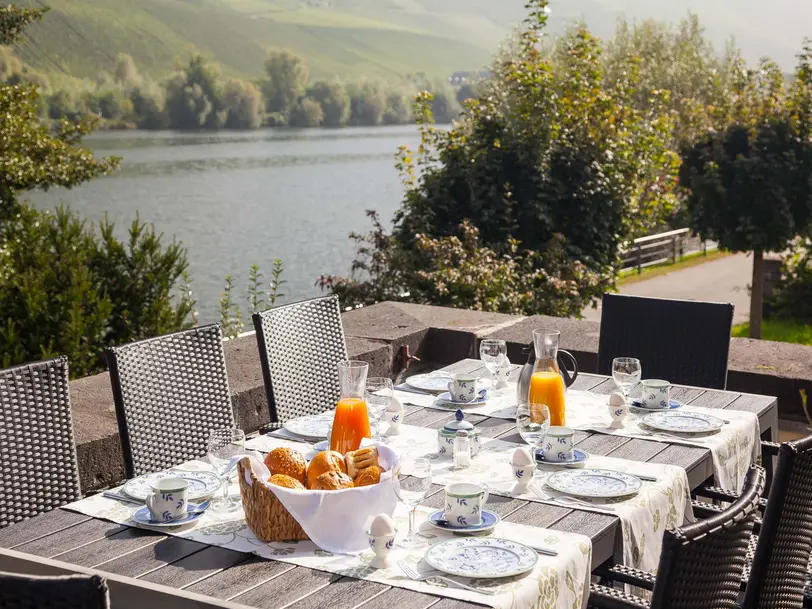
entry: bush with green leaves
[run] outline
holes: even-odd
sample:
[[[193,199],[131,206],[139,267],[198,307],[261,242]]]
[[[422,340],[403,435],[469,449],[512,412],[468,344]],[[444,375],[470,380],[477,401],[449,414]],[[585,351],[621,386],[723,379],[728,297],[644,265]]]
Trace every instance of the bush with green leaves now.
[[[781,275],[770,297],[765,303],[765,314],[766,318],[789,319],[805,323],[812,324],[812,238],[798,238],[793,243],[789,253],[785,254],[782,258]]]
[[[281,259],[276,259],[273,263],[270,278],[266,287],[259,266],[255,264],[250,267],[245,299],[248,305],[248,315],[273,307],[279,299],[285,297],[280,288],[287,282],[282,277],[284,270]],[[245,329],[245,322],[242,309],[234,297],[235,287],[235,280],[233,276],[227,276],[225,280],[224,289],[221,294],[218,309],[220,321],[224,336],[231,338],[238,336]]]

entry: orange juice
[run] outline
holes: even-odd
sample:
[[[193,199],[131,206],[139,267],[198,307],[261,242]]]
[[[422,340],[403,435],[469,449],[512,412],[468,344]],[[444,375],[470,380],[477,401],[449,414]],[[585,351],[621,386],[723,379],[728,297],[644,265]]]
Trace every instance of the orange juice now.
[[[356,398],[342,398],[337,404],[331,436],[330,449],[337,451],[343,455],[350,451],[357,450],[360,446],[363,437],[372,438],[367,407],[364,400]]]
[[[533,404],[539,404],[546,405],[550,412],[550,425],[555,426],[566,426],[564,387],[563,379],[560,374],[552,371],[539,371],[533,373],[530,383],[529,399],[531,415],[533,419]]]

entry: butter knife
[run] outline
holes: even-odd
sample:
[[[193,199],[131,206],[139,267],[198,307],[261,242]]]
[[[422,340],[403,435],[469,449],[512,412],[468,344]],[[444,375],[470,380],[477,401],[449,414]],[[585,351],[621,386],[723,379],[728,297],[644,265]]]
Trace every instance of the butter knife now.
[[[144,501],[131,497],[122,493],[117,492],[113,491],[104,491],[103,494],[104,497],[136,505],[145,505]]]

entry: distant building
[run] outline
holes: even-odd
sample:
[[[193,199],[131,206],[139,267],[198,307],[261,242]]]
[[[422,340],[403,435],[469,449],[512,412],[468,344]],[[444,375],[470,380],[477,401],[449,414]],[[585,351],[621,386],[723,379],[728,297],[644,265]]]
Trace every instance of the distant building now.
[[[448,79],[450,84],[454,86],[461,86],[464,84],[474,81],[490,79],[493,75],[493,73],[487,70],[482,70],[478,72],[470,71],[458,71],[453,73]]]

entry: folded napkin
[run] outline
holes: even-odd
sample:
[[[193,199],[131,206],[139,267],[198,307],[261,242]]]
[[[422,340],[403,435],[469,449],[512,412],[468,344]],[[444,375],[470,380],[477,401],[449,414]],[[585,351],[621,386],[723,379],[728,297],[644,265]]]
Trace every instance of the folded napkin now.
[[[379,459],[382,468],[386,470],[381,477],[383,484],[349,489],[325,491],[289,489],[267,483],[270,473],[261,459],[254,455],[249,455],[250,465],[255,477],[264,485],[271,490],[290,513],[296,519],[310,539],[321,549],[338,554],[356,554],[368,548],[367,529],[371,518],[382,513],[392,516],[397,504],[397,498],[390,482],[393,468],[397,460],[395,452],[383,445],[378,445]],[[250,477],[246,473],[246,480],[250,485]]]

